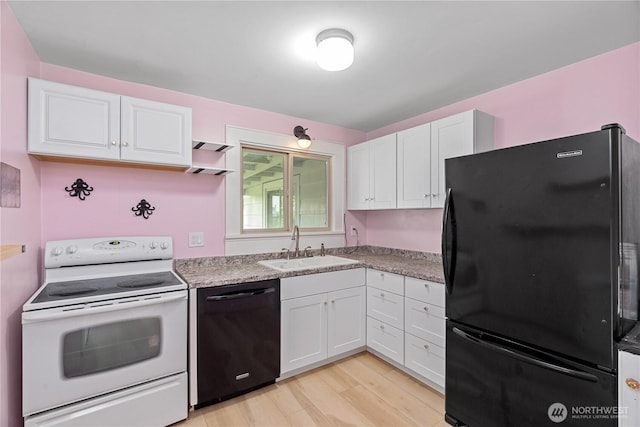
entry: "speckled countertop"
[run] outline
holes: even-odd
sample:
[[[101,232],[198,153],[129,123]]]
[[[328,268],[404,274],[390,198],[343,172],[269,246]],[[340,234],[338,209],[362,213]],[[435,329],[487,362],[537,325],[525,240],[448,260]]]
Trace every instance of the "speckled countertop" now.
[[[443,274],[440,255],[420,252],[365,246],[354,251],[354,248],[338,249],[328,249],[327,254],[358,260],[361,263],[339,266],[316,268],[299,271],[281,272],[261,265],[256,262],[265,259],[275,259],[280,257],[280,253],[268,254],[180,259],[174,260],[175,270],[188,283],[190,288],[196,288],[217,286],[277,278],[290,277],[323,272],[366,267],[444,284]]]

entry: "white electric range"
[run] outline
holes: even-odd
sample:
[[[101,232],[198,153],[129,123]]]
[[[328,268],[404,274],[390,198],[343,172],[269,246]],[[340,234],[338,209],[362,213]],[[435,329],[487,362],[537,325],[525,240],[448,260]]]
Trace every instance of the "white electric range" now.
[[[43,425],[86,426],[121,425],[132,426],[167,425],[186,418],[188,409],[187,393],[187,285],[173,272],[173,243],[171,237],[117,237],[52,241],[46,244],[44,254],[45,282],[23,306],[23,412],[26,427]]]

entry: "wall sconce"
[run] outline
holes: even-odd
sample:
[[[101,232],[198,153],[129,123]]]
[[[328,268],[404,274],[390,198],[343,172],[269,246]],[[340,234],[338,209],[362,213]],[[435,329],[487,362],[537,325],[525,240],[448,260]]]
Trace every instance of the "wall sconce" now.
[[[351,66],[354,60],[354,50],[353,43],[354,39],[351,33],[342,29],[333,28],[322,31],[316,36],[317,52],[317,62],[320,68],[329,71],[341,71]]]
[[[304,127],[297,125],[293,130],[294,137],[295,136],[298,140],[298,145],[302,148],[309,148],[311,145],[311,139],[306,133],[307,128],[302,128]]]

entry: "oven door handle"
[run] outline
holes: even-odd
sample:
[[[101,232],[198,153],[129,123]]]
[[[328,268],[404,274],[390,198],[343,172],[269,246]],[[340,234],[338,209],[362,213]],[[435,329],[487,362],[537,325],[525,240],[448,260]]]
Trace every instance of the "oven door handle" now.
[[[137,308],[147,306],[172,302],[183,300],[187,300],[187,291],[182,291],[175,295],[159,295],[145,296],[144,299],[139,298],[120,300],[113,300],[102,302],[98,302],[81,305],[62,307],[52,310],[45,309],[41,310],[22,312],[22,324],[33,323],[52,320],[69,318],[78,316],[98,314],[103,313]]]

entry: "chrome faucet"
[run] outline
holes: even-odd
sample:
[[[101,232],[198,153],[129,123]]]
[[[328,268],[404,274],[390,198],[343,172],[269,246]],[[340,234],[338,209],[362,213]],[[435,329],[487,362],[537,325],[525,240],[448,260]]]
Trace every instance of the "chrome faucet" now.
[[[296,224],[293,230],[293,234],[291,238],[291,240],[295,240],[295,249],[294,256],[295,258],[299,257],[299,228]]]

